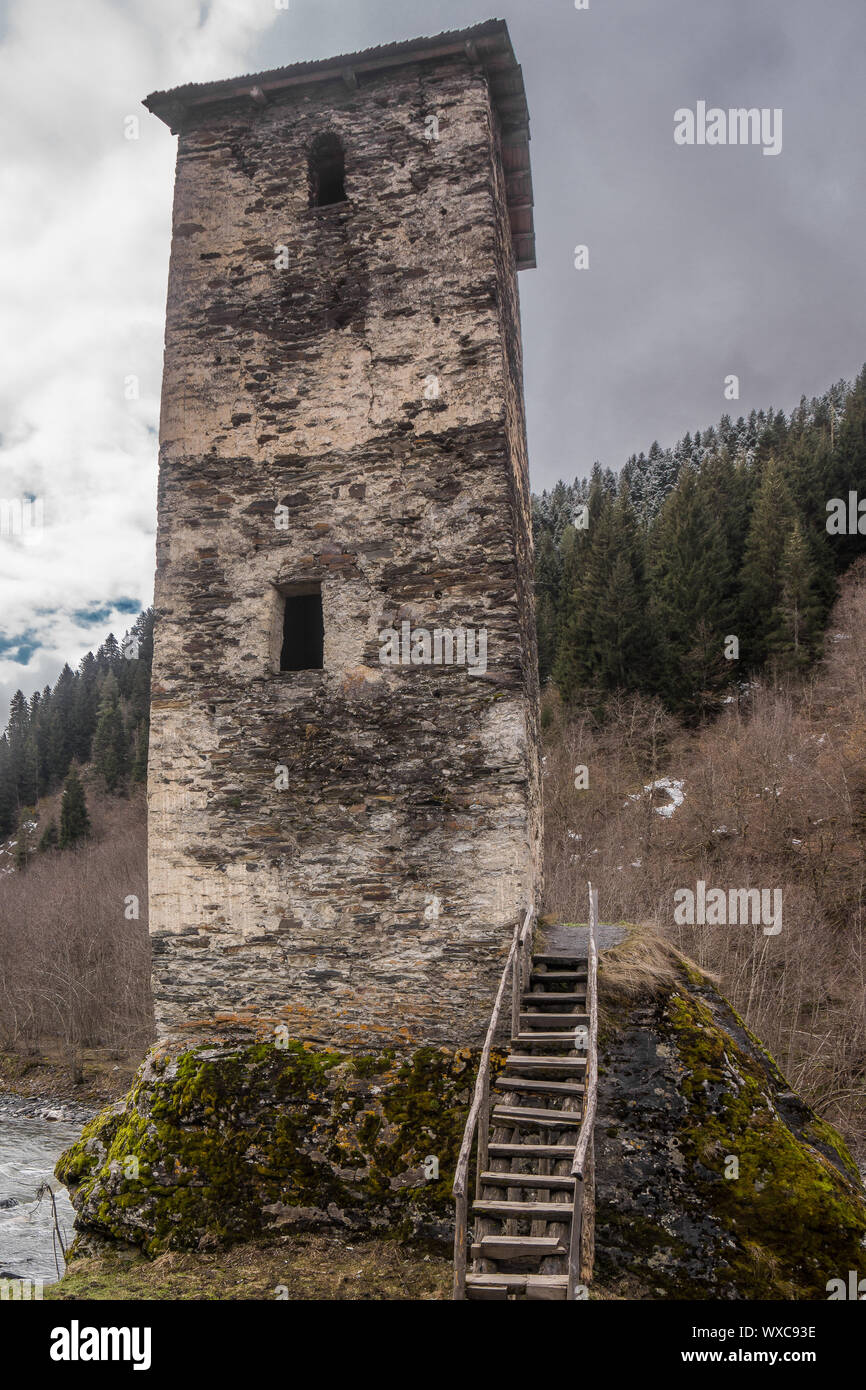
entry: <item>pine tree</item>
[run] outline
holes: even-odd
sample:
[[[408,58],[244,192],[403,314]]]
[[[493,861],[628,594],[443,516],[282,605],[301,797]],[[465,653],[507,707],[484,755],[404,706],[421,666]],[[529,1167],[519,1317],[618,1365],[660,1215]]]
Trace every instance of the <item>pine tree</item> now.
[[[11,754],[7,734],[0,736],[0,836],[6,836],[13,830],[16,823],[17,800]]]
[[[73,764],[66,778],[60,812],[59,847],[64,850],[90,834],[90,822],[86,804],[84,788],[80,778],[77,766]]]
[[[833,497],[847,500],[849,492],[854,491],[861,500],[866,494],[866,365],[846,397],[843,415],[831,435],[832,442],[825,480],[824,507]],[[866,549],[866,537],[858,532],[855,536],[846,534],[830,537],[833,560],[838,574]],[[831,422],[835,416],[828,410],[828,418]]]
[[[755,502],[745,548],[741,578],[741,592],[739,622],[742,653],[751,669],[761,665],[768,656],[771,635],[777,619],[776,613],[781,597],[781,566],[784,543],[795,521],[794,506],[781,468],[776,458],[770,458],[765,466]]]
[[[776,612],[777,623],[770,639],[770,651],[779,657],[783,667],[794,670],[802,670],[815,655],[821,631],[822,608],[815,592],[815,569],[799,521],[795,522],[784,548],[780,570],[781,592]]]
[[[119,643],[113,633],[110,633],[95,655],[97,664],[102,671],[115,673],[119,670],[124,659],[122,655]]]
[[[70,745],[73,757],[81,763],[89,761],[91,756],[91,745],[98,717],[99,695],[99,671],[93,654],[88,653],[79,664],[79,670],[77,674],[71,712]]]
[[[15,801],[17,808],[35,800],[38,794],[30,738],[30,709],[22,691],[18,690],[11,698],[8,731],[12,779],[14,783]]]
[[[46,827],[40,839],[38,846],[39,852],[45,852],[58,848],[59,838],[57,826],[54,820],[51,820]]]
[[[589,540],[582,546],[577,541],[566,565],[572,576],[563,598],[562,617],[553,676],[564,700],[573,701],[581,691],[601,693],[619,689],[653,688],[657,655],[648,608],[643,539],[633,510],[627,485],[623,485],[614,501],[605,486],[594,515],[591,491]]]
[[[52,711],[56,716],[51,728],[51,755],[54,785],[60,784],[66,776],[73,758],[74,747],[76,740],[75,715],[76,678],[69,665],[65,664],[55,685],[52,694]]]
[[[147,777],[149,737],[149,723],[148,719],[142,719],[137,727],[135,735],[135,749],[131,772],[132,782],[141,783],[147,783]]]
[[[653,554],[651,600],[658,627],[664,668],[663,693],[672,704],[703,709],[711,689],[718,689],[730,675],[723,658],[723,640],[730,627],[730,568],[724,536],[709,495],[698,474],[685,469],[661,512],[651,537]]]
[[[31,850],[30,839],[30,826],[33,820],[35,813],[32,808],[25,808],[21,813],[18,824],[14,862],[19,873],[26,870]]]
[[[561,582],[562,563],[551,533],[546,530],[541,537],[536,550],[535,586],[536,596],[536,622],[538,649],[539,677],[543,686],[549,678],[555,657],[557,626],[557,611]]]
[[[594,470],[588,501],[589,526],[584,531],[568,530],[563,538],[563,572],[558,633],[553,678],[563,699],[570,702],[577,698],[580,691],[593,683],[595,664],[592,651],[593,635],[601,588],[597,580],[598,572],[610,566],[611,532],[610,515],[612,504],[602,484],[600,470]]]
[[[102,686],[98,720],[92,743],[92,760],[95,770],[102,776],[109,791],[115,791],[125,775],[127,768],[127,741],[123,718],[118,701],[118,683],[113,673],[109,673],[104,679]]]

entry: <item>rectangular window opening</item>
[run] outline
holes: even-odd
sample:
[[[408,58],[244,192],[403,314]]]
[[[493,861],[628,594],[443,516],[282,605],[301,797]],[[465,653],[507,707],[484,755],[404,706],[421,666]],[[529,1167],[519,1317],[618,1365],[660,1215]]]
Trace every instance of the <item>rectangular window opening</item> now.
[[[280,661],[280,671],[322,670],[324,665],[324,626],[321,587],[300,593],[285,593],[284,598],[283,634]]]

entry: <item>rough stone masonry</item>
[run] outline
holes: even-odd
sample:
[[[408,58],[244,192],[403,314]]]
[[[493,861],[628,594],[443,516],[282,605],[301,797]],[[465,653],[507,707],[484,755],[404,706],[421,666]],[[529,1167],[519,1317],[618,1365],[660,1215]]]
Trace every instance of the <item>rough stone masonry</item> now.
[[[144,104],[179,134],[162,397],[155,648],[149,780],[150,919],[158,1032],[161,1040],[268,1033],[282,1024],[293,1039],[354,1049],[475,1045],[483,1035],[514,921],[539,891],[541,826],[532,565],[517,270],[534,262],[526,100],[505,24],[495,20],[469,30],[150,96]],[[382,664],[380,633],[418,628],[486,631],[486,672],[454,664]]]

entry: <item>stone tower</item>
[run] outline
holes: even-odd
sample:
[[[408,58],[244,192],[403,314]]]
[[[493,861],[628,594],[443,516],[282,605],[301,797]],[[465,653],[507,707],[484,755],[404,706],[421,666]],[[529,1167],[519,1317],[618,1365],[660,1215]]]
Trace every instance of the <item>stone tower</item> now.
[[[475,1044],[483,1034],[513,922],[539,891],[540,835],[536,659],[517,270],[534,264],[526,100],[505,23],[495,20],[464,31],[149,96],[144,104],[179,134],[162,398],[155,649],[149,781],[150,918],[159,1037],[263,1034],[283,1024],[292,1038],[347,1047]]]

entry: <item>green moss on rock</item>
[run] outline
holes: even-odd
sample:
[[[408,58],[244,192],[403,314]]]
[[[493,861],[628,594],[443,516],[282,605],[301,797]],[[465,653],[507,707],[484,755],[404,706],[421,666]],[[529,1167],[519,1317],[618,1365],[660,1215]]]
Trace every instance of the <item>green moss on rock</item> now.
[[[426,1048],[404,1057],[392,1053],[354,1057],[293,1042],[284,1047],[265,1042],[246,1047],[197,1047],[177,1054],[151,1053],[125,1101],[98,1116],[60,1160],[55,1173],[71,1189],[79,1234],[135,1244],[153,1255],[167,1249],[200,1248],[248,1239],[268,1230],[332,1228],[397,1237],[420,1236],[443,1242],[449,1238],[453,1213],[451,1186],[478,1060],[471,1052]]]
[[[826,1299],[828,1280],[866,1269],[866,1197],[857,1168],[841,1136],[792,1090],[773,1058],[706,976],[660,938],[640,928],[601,958],[599,1107],[596,1131],[596,1278],[613,1296],[685,1299]]]
[[[726,1260],[744,1297],[817,1297],[839,1270],[859,1267],[866,1228],[866,1213],[855,1165],[840,1135],[789,1091],[775,1062],[749,1033],[752,1050],[745,1050],[703,1001],[681,992],[671,995],[666,1012],[667,1025],[682,1067],[681,1087],[689,1105],[679,1136],[681,1151],[715,1216],[733,1241]]]

